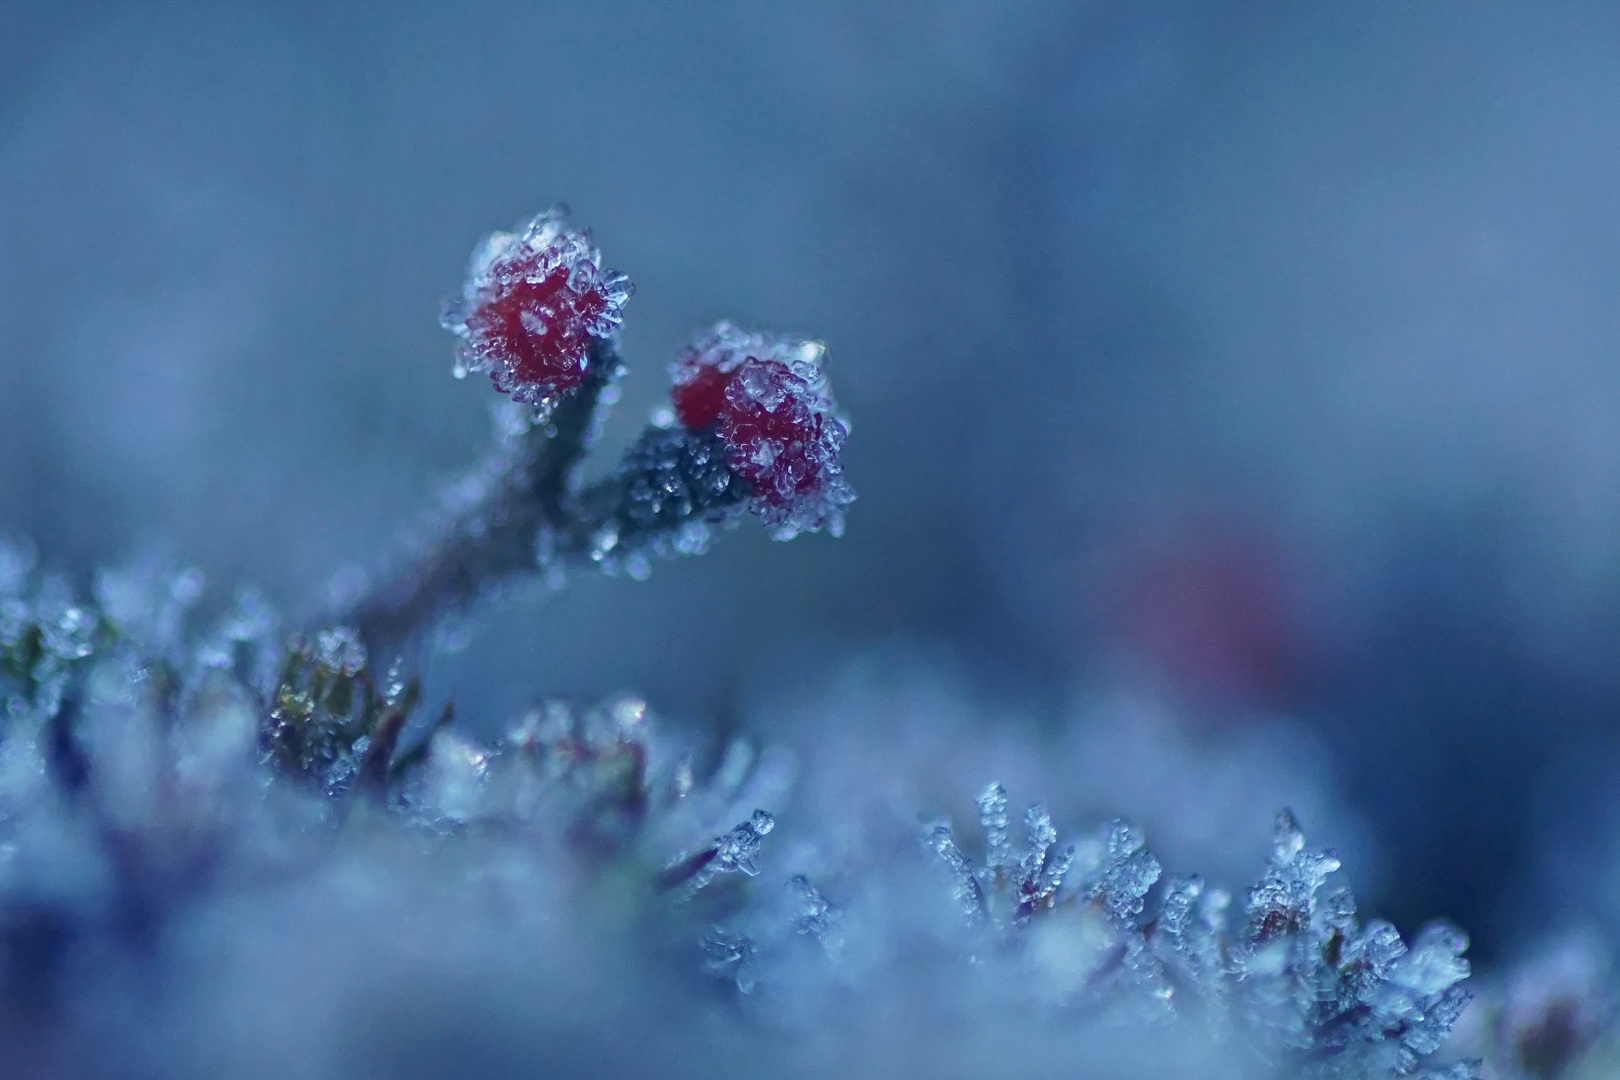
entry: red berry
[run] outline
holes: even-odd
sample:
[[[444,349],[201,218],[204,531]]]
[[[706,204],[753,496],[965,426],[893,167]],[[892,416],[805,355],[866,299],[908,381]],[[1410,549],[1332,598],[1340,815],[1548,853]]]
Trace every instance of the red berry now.
[[[531,220],[520,233],[493,233],[474,254],[461,299],[448,305],[442,323],[460,338],[457,350],[457,373],[473,370],[489,372],[498,390],[546,409],[579,386],[584,376],[593,339],[611,339],[622,322],[622,308],[633,289],[626,276],[600,268],[600,255],[587,233],[569,230],[564,210],[555,207]]]
[[[839,417],[821,363],[825,349],[820,343],[748,333],[723,322],[672,365],[674,406],[681,423],[693,431],[713,427],[723,444],[728,467],[752,485],[751,507],[780,539],[825,527],[836,535],[842,531],[843,510],[856,496],[843,476],[839,457],[848,431],[845,422]]]
[[[699,430],[716,424],[726,404],[726,391],[735,372],[723,372],[717,367],[701,366],[686,384],[678,384],[673,388],[672,397],[676,414],[682,425],[691,430]]]

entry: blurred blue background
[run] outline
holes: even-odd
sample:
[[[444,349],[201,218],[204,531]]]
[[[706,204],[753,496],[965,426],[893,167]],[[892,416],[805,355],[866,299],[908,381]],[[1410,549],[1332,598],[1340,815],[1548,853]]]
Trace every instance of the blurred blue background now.
[[[690,334],[719,318],[826,338],[839,399],[855,420],[846,467],[861,496],[843,541],[814,536],[784,547],[745,527],[704,560],[660,565],[649,583],[584,579],[552,599],[518,598],[489,609],[464,652],[436,662],[436,681],[486,730],[543,694],[588,700],[629,685],[688,720],[813,741],[769,700],[821,686],[853,656],[924,656],[977,700],[1061,728],[1077,695],[1124,686],[1168,703],[1192,737],[1215,748],[1276,717],[1324,746],[1335,779],[1385,850],[1381,908],[1404,922],[1443,912],[1469,925],[1488,957],[1526,905],[1603,908],[1590,866],[1609,844],[1620,670],[1620,7],[1599,3],[832,2],[812,5],[459,3],[76,3],[6,0],[0,41],[0,529],[32,536],[50,563],[75,573],[154,545],[201,566],[216,584],[255,580],[292,614],[314,610],[345,567],[374,566],[487,439],[488,385],[450,380],[450,341],[435,321],[477,238],[563,198],[637,287],[622,343],[633,370],[605,441],[604,468],[666,391],[665,363]]]

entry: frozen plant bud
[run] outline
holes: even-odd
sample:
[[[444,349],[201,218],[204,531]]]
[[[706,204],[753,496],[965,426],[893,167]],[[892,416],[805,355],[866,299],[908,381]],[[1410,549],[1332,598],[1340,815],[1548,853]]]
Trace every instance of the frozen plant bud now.
[[[826,349],[818,342],[746,332],[723,322],[687,350],[672,366],[674,409],[681,423],[692,432],[713,429],[723,443],[727,466],[751,485],[750,507],[780,540],[825,528],[835,536],[842,533],[844,509],[856,496],[843,476],[839,458],[848,433],[847,422],[839,416],[822,365]]]
[[[462,296],[447,303],[441,324],[458,336],[457,375],[470,370],[489,373],[498,389],[545,412],[578,387],[584,378],[592,342],[612,338],[622,323],[622,307],[634,289],[626,275],[601,268],[600,253],[586,232],[570,230],[564,207],[554,207],[531,220],[519,233],[492,233],[473,254]]]

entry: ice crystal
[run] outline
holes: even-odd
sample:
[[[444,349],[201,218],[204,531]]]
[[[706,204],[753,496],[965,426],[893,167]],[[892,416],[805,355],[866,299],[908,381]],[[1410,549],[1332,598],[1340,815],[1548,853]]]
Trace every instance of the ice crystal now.
[[[840,913],[806,875],[799,874],[789,879],[788,888],[796,894],[800,907],[795,929],[798,934],[815,939],[830,950],[837,950],[839,943],[836,930],[840,917]]]
[[[1073,843],[1053,852],[1058,836],[1046,807],[1032,804],[1025,816],[1026,844],[1021,854],[1014,855],[1010,837],[1007,793],[999,783],[991,783],[976,801],[986,841],[986,865],[979,869],[960,850],[949,825],[936,825],[929,834],[929,844],[946,864],[956,882],[954,892],[965,915],[975,920],[992,916],[999,922],[1021,922],[1052,904],[1075,859],[1076,847]]]
[[[662,881],[666,888],[678,888],[683,896],[694,895],[722,875],[736,872],[752,878],[760,872],[759,858],[762,840],[775,826],[774,816],[763,809],[753,811],[752,816],[696,852],[675,861],[666,869]]]
[[[950,826],[941,824],[933,828],[929,838],[930,845],[943,861],[951,873],[953,881],[953,895],[964,917],[971,922],[988,917],[988,907],[978,871],[958,847]]]
[[[756,952],[756,948],[752,940],[745,935],[730,932],[716,925],[702,938],[701,949],[703,954],[705,971],[712,975],[735,982],[740,992],[747,994],[752,992],[755,986],[755,979],[751,970],[751,962]]]
[[[1222,1017],[1228,993],[1226,955],[1227,922],[1230,894],[1223,890],[1210,888],[1196,875],[1174,877],[1166,886],[1161,902],[1159,920],[1150,938],[1155,954],[1165,966],[1167,976],[1172,985],[1178,982],[1189,988],[1192,997],[1202,1000],[1205,1010]]]
[[[114,627],[92,607],[77,602],[65,580],[50,576],[32,579],[32,560],[13,553],[7,557],[10,595],[0,595],[0,713],[26,730],[37,731],[56,720],[65,707],[70,706],[92,663],[109,646]]]
[[[1100,901],[1108,914],[1117,924],[1128,925],[1143,911],[1146,895],[1160,877],[1161,869],[1157,859],[1145,850],[1142,836],[1123,821],[1115,821],[1107,827],[1102,866],[1087,891],[1087,898]]]
[[[1009,829],[1008,798],[1005,788],[999,783],[991,783],[979,797],[977,801],[981,823],[985,833],[987,866],[994,870],[1009,868],[1013,863]]]
[[[414,791],[416,803],[428,812],[418,815],[418,820],[452,826],[463,824],[478,818],[483,810],[483,799],[489,772],[489,756],[485,748],[476,742],[450,730],[441,730],[432,737],[431,752]]]
[[[836,536],[842,533],[844,510],[856,495],[843,476],[840,457],[848,431],[847,421],[838,414],[823,367],[826,347],[819,342],[751,333],[723,321],[671,364],[675,413],[686,428],[695,432],[714,430],[724,445],[726,463],[751,486],[750,507],[780,540],[824,528]]]
[[[314,656],[316,663],[341,677],[352,678],[365,668],[367,660],[366,652],[355,631],[348,627],[337,627],[320,631],[316,637]]]
[[[1422,928],[1409,950],[1392,925],[1377,919],[1360,926],[1350,891],[1341,889],[1319,903],[1318,893],[1339,862],[1330,853],[1310,850],[1291,814],[1285,811],[1278,816],[1273,856],[1264,877],[1248,892],[1246,938],[1233,947],[1244,1004],[1256,1031],[1270,1031],[1279,1045],[1297,1056],[1305,1073],[1322,1076],[1358,1076],[1373,1068],[1393,1076],[1413,1071],[1420,1058],[1436,1050],[1470,997],[1459,985],[1469,974],[1466,934],[1443,922]]]
[[[446,304],[442,324],[458,336],[457,372],[476,371],[489,373],[498,389],[547,413],[583,382],[593,340],[611,339],[622,322],[622,308],[634,289],[623,273],[601,270],[601,255],[587,233],[569,228],[566,209],[559,206],[544,212],[513,233],[493,232],[473,254],[462,296]]]

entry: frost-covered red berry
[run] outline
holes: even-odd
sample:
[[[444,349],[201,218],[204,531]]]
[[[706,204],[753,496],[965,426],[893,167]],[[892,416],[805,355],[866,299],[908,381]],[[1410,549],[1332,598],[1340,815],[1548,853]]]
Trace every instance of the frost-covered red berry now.
[[[687,350],[672,366],[672,397],[677,417],[690,430],[714,429],[724,446],[727,466],[751,485],[750,507],[780,540],[823,528],[838,536],[843,530],[843,510],[856,496],[843,476],[839,458],[849,429],[838,413],[822,365],[826,348],[818,342],[746,332],[723,322]]]
[[[457,376],[470,371],[488,372],[499,390],[546,410],[579,386],[584,377],[593,340],[611,339],[622,323],[622,307],[634,289],[626,275],[601,269],[600,253],[586,232],[570,230],[564,208],[555,207],[535,217],[517,233],[493,233],[475,250],[462,296],[447,303],[441,322],[458,337]]]

